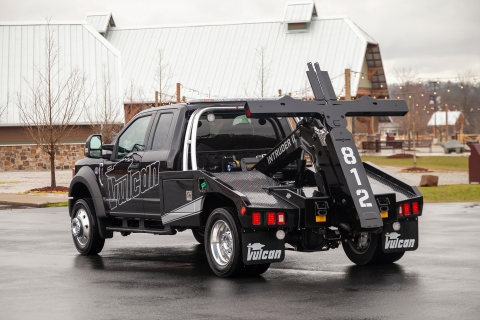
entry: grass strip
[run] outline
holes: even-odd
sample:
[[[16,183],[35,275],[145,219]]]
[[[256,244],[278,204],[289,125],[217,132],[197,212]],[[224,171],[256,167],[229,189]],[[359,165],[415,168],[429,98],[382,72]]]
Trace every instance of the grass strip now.
[[[417,160],[417,166],[432,170],[439,171],[468,171],[468,157],[458,156],[425,156],[421,155]],[[382,156],[361,156],[362,161],[367,161],[379,166],[390,166],[395,167],[406,168],[413,167],[413,159],[390,159],[386,157]]]
[[[480,202],[480,184],[471,184],[469,185],[445,185],[434,187],[419,187],[419,189],[422,194],[424,198],[424,202],[434,203],[435,202]]]
[[[47,202],[45,205],[45,207],[66,207],[68,206],[68,202],[64,202],[52,203]]]

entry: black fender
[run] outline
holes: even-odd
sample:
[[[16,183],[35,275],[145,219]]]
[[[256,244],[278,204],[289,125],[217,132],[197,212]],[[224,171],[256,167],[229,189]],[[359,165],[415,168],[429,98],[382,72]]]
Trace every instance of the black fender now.
[[[79,183],[87,188],[92,200],[96,214],[99,232],[102,238],[113,238],[113,231],[106,231],[106,227],[111,225],[111,221],[106,212],[102,193],[98,184],[98,180],[93,171],[90,167],[84,165],[77,173],[70,183],[69,194],[69,214],[71,218],[73,214],[72,210],[75,203],[75,199],[79,199],[78,195],[73,194],[73,191],[77,189]]]

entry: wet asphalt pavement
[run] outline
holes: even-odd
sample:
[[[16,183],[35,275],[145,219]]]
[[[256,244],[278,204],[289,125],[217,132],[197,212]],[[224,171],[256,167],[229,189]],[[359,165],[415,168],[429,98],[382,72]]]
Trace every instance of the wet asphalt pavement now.
[[[444,204],[425,204],[424,216],[420,220],[420,246],[417,251],[409,252],[396,264],[388,266],[359,267],[351,264],[341,248],[327,252],[303,253],[287,251],[285,262],[273,266],[262,276],[250,278],[222,279],[213,275],[209,268],[203,247],[197,244],[189,231],[172,236],[134,235],[122,238],[117,232],[113,239],[107,240],[104,250],[98,256],[86,257],[78,255],[71,238],[67,208],[60,208],[0,210],[0,319],[197,319],[206,318],[229,319],[438,319],[480,319],[480,203]]]

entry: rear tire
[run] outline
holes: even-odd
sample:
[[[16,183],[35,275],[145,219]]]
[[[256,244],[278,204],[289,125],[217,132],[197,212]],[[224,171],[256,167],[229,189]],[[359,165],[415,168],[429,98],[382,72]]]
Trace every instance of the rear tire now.
[[[235,277],[240,275],[244,268],[241,244],[240,226],[234,208],[216,208],[210,215],[207,221],[205,231],[205,249],[208,262],[212,270],[217,276],[224,277]]]
[[[271,264],[270,263],[267,263],[263,264],[257,265],[257,268],[255,273],[256,275],[260,275],[266,272],[269,268]]]
[[[199,244],[204,244],[205,240],[205,229],[203,228],[195,228],[191,230],[194,237]]]
[[[390,264],[395,262],[399,260],[404,256],[405,252],[406,251],[398,252],[384,253],[380,245],[379,247],[378,245],[374,263],[381,264]]]
[[[83,255],[95,255],[102,251],[105,241],[105,239],[100,236],[93,203],[91,199],[81,199],[77,200],[73,208],[73,215],[71,219],[71,230],[74,243],[79,253]]]
[[[365,248],[358,248],[358,242],[352,235],[348,235],[343,239],[348,241],[342,241],[342,246],[345,253],[350,260],[354,263],[358,265],[365,265],[373,263],[376,253],[377,249],[377,245],[379,238],[377,234],[369,234],[368,237],[367,244]]]
[[[381,264],[390,264],[395,262],[401,259],[405,253],[405,251],[401,252],[395,252],[387,253],[383,252],[382,247],[382,239],[379,235],[375,234],[369,234],[368,247],[361,249],[357,247],[357,242],[351,240],[352,236],[348,234],[345,238],[347,242],[342,241],[342,246],[348,258],[354,263],[358,265]]]

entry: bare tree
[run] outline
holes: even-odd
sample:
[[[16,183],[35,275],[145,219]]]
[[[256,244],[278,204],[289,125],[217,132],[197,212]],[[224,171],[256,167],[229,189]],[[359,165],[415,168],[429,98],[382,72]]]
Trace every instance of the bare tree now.
[[[7,95],[6,99],[5,104],[0,104],[0,124],[2,121],[2,117],[5,112],[6,112],[10,102],[10,96],[8,92]]]
[[[163,49],[159,49],[155,57],[156,71],[155,69],[154,79],[157,84],[157,88],[159,93],[160,105],[166,104],[167,102],[172,100],[172,96],[167,93],[171,87],[171,80],[173,76],[172,71],[170,64],[165,61],[165,55]]]
[[[474,97],[473,85],[471,82],[473,75],[472,70],[469,70],[463,74],[459,73],[458,76],[459,85],[461,90],[457,91],[456,99],[461,111],[465,113],[472,107],[473,103],[473,95]]]
[[[90,124],[90,126],[94,132],[102,135],[103,142],[107,143],[111,143],[113,139],[123,126],[122,110],[118,108],[119,103],[118,98],[111,94],[110,86],[111,84],[111,78],[107,67],[104,65],[102,72],[101,85],[101,91],[97,91],[97,97],[95,107],[93,111],[88,113],[88,117]]]
[[[418,73],[410,68],[407,69],[403,68],[401,70],[397,69],[395,71],[397,79],[400,85],[399,87],[400,91],[399,95],[401,98],[406,100],[409,112],[406,117],[402,117],[398,120],[403,130],[407,135],[409,140],[411,139],[412,135],[415,136],[414,127],[418,128],[420,125],[420,123],[413,123],[418,118],[413,115],[415,111],[415,104],[414,97],[412,101],[412,96],[407,93],[417,91],[418,86],[414,81]],[[406,95],[401,92],[406,92]]]
[[[243,91],[244,97],[249,98],[249,95],[248,86],[247,82],[244,82],[243,85]]]
[[[464,115],[467,122],[471,125],[470,132],[475,132],[475,127],[477,120],[477,113],[472,111],[477,111],[478,106],[480,101],[479,96],[475,93],[475,89],[473,78],[473,74],[472,70],[469,70],[464,73],[459,73],[458,76],[459,87],[454,94],[454,98],[459,109]]]
[[[410,69],[412,68],[405,69],[407,68],[404,68],[400,69],[395,69],[395,74],[398,81],[402,84],[406,84],[413,83],[418,74],[418,71]]]
[[[264,97],[267,90],[268,80],[271,74],[271,63],[266,61],[266,47],[262,47],[256,50],[258,62],[256,69],[257,69],[257,88],[259,91],[259,96]]]
[[[30,138],[39,148],[49,156],[51,173],[51,187],[56,188],[55,169],[55,158],[60,145],[70,136],[81,114],[84,110],[89,97],[86,88],[86,75],[77,69],[73,69],[69,72],[65,72],[65,77],[60,76],[62,69],[59,63],[60,48],[55,37],[55,31],[47,18],[45,45],[45,65],[40,66],[36,65],[35,70],[37,78],[34,84],[24,79],[27,85],[26,94],[18,92],[16,104],[20,112],[20,118],[23,128]]]
[[[125,122],[127,122],[137,113],[142,110],[145,106],[145,95],[142,89],[137,88],[134,83],[133,79],[132,79],[125,91],[124,104],[125,118]]]

